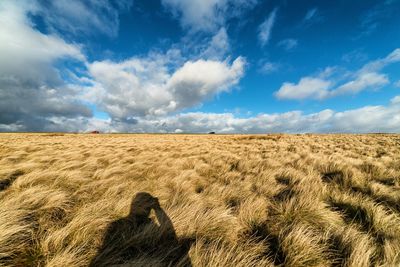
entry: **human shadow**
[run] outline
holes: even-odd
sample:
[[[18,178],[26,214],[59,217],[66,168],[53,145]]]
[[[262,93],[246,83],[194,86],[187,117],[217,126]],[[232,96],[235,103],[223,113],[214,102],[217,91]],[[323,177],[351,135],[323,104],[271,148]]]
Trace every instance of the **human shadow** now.
[[[191,244],[191,240],[178,239],[175,232],[173,225],[169,217],[160,206],[158,199],[145,192],[141,192],[136,194],[132,201],[129,215],[113,222],[109,225],[104,236],[102,245],[93,259],[89,267],[121,265],[126,266],[192,266],[188,253]],[[149,217],[152,209],[159,224],[157,224]]]

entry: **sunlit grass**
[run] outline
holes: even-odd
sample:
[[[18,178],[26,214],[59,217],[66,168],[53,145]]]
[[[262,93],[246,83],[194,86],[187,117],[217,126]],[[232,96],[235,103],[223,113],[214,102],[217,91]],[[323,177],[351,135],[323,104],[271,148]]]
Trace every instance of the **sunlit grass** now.
[[[188,254],[192,266],[400,266],[400,135],[390,135],[168,135],[11,134],[10,134],[0,134],[0,266],[88,266],[102,247],[104,235],[111,223],[128,215],[132,199],[139,192],[147,192],[158,198],[162,208],[170,218],[179,241],[186,240],[190,246]],[[164,255],[172,248],[165,247],[152,254],[143,253],[125,262],[134,266],[167,266]],[[126,242],[157,244],[158,238],[149,227]],[[107,260],[111,264],[121,260],[111,255]]]

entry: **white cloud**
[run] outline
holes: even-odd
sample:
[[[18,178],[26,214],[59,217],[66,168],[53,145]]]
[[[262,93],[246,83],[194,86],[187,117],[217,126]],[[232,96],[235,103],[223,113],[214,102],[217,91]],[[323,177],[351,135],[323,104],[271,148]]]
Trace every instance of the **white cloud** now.
[[[398,80],[398,81],[394,83],[394,86],[400,88],[400,80]]]
[[[397,48],[384,58],[381,58],[370,62],[364,65],[358,72],[360,73],[371,72],[375,72],[379,71],[388,65],[395,63],[400,62],[400,48]]]
[[[277,44],[277,45],[283,48],[288,51],[292,50],[298,46],[298,40],[290,38],[282,40]]]
[[[32,28],[32,25],[26,14],[36,7],[28,2],[2,1],[0,5],[0,49],[0,124],[23,124],[31,130],[37,130],[49,122],[49,118],[54,116],[65,117],[91,116],[91,111],[85,106],[79,102],[76,96],[77,92],[66,85],[61,77],[60,71],[53,66],[56,61],[68,59],[77,62],[86,60],[78,45],[67,43],[56,35],[46,35]]]
[[[317,16],[318,9],[316,8],[311,8],[313,9],[309,9],[306,14],[304,18],[304,21],[308,21],[312,19]]]
[[[396,49],[387,56],[387,57],[372,61],[364,65],[362,68],[339,79],[331,78],[336,68],[329,68],[328,72],[325,71],[316,76],[309,76],[301,78],[298,84],[287,82],[283,83],[279,90],[275,92],[275,96],[280,99],[295,99],[299,100],[306,99],[323,99],[340,95],[349,94],[356,94],[367,89],[378,89],[390,83],[388,75],[377,72],[380,71],[386,66],[393,63],[400,62],[400,49]],[[341,81],[344,77],[345,81]]]
[[[311,114],[304,114],[300,111],[293,111],[284,113],[266,114],[261,114],[257,116],[248,118],[237,118],[231,113],[216,114],[214,113],[186,113],[164,118],[159,121],[146,121],[146,125],[139,122],[139,126],[145,129],[152,126],[152,131],[160,130],[172,132],[176,129],[180,129],[184,132],[201,132],[206,133],[210,131],[214,131],[218,133],[255,133],[278,132],[400,132],[400,103],[391,103],[393,104],[386,106],[368,106],[357,109],[349,110],[341,112],[335,112],[329,109]],[[155,125],[161,125],[162,120],[163,129]]]
[[[166,85],[169,91],[173,92],[174,97],[182,108],[189,107],[199,104],[203,100],[220,92],[229,90],[228,89],[232,86],[237,84],[244,73],[244,68],[245,62],[244,58],[238,57],[230,66],[227,62],[223,62],[208,60],[200,60],[193,62],[190,61],[186,63],[174,73]]]
[[[313,8],[308,9],[303,18],[297,25],[298,27],[302,28],[306,27],[310,27],[312,25],[323,21],[324,19],[322,12],[317,7],[313,7]]]
[[[258,37],[261,45],[264,46],[269,42],[271,35],[272,30],[276,19],[277,9],[276,7],[268,16],[260,26],[259,25],[258,32],[259,30]]]
[[[399,62],[400,60],[400,48],[398,48],[396,49],[385,58],[385,59],[388,64],[390,63]]]
[[[50,66],[46,66],[57,58],[70,57],[82,60],[84,59],[79,47],[75,45],[67,43],[56,35],[45,35],[32,28],[31,23],[27,18],[27,14],[29,11],[28,6],[21,6],[11,1],[4,1],[0,3],[0,23],[2,26],[0,29],[0,72],[3,77],[16,72],[20,75],[28,76],[31,78],[43,77]],[[46,65],[45,70],[36,67],[39,65]]]
[[[221,25],[223,22],[223,17],[218,15],[217,10],[223,9],[225,5],[225,1],[216,0],[196,1],[168,0],[163,0],[164,5],[170,8],[175,12],[178,13],[177,16],[181,16],[181,22],[184,27],[191,27],[197,30],[213,30],[217,25]]]
[[[211,39],[204,51],[201,52],[201,57],[209,59],[218,59],[223,58],[230,49],[230,45],[228,36],[225,28],[223,26]]]
[[[395,96],[395,97],[391,99],[391,104],[400,104],[400,96]]]
[[[389,0],[385,1],[381,1],[371,8],[363,12],[360,18],[361,25],[361,33],[357,38],[361,37],[364,35],[368,35],[372,33],[378,29],[382,25],[382,21],[392,16],[394,16],[398,13],[398,9],[394,5],[399,2],[395,1],[397,0],[391,1],[393,0]]]
[[[332,96],[343,94],[355,94],[367,88],[379,88],[383,86],[388,84],[389,82],[387,75],[372,72],[370,73],[362,73],[356,77],[356,79],[348,82],[342,85],[333,91],[331,93]]]
[[[165,54],[150,53],[147,57],[142,58],[136,57],[118,62],[108,61],[88,62],[79,45],[68,43],[54,33],[45,34],[35,29],[28,16],[31,12],[36,13],[39,6],[34,2],[2,1],[0,5],[0,22],[4,27],[0,27],[0,130],[28,130],[43,131],[83,129],[85,124],[89,127],[115,127],[109,125],[134,125],[138,123],[138,118],[162,116],[187,108],[196,106],[218,94],[227,91],[236,86],[244,73],[245,58],[239,57],[232,61],[219,59],[229,50],[229,42],[225,28],[221,28],[210,40],[209,44],[201,48],[200,53],[205,59],[194,58],[190,60],[183,58],[179,49],[171,49]],[[76,76],[73,70],[54,66],[59,61],[72,60],[74,65],[87,66],[87,76]],[[98,109],[108,112],[111,118],[110,120],[91,119],[92,113],[86,104],[98,104]],[[64,79],[67,75],[73,84],[66,84]]]
[[[291,83],[285,82],[281,87],[274,95],[279,99],[295,99],[299,100],[304,99],[322,99],[326,98],[329,94],[329,89],[331,85],[330,81],[319,78],[305,77],[300,80],[298,84]]]
[[[258,71],[264,74],[269,74],[275,72],[279,70],[281,66],[279,63],[270,62],[266,61],[268,62],[262,62],[261,66]]]
[[[228,18],[240,16],[244,11],[254,7],[258,0],[193,0],[189,1],[185,0],[162,0],[163,5],[174,13],[180,20],[183,27],[188,28],[194,31],[214,31],[224,25]]]
[[[112,2],[105,0],[58,0],[56,1],[46,1],[46,3],[38,1],[36,5],[35,13],[40,14],[43,18],[46,25],[51,31],[58,32],[68,32],[78,36],[80,34],[91,35],[98,32],[113,37],[117,36],[119,25],[119,14],[129,10],[133,3],[133,0],[121,0]]]
[[[191,60],[203,59],[220,60],[220,61],[230,56],[231,50],[230,37],[229,39],[228,33],[225,27],[222,27],[214,32],[210,33],[192,33],[186,34],[180,39],[179,43],[171,45],[173,48],[181,54],[181,58],[183,61],[178,63],[183,65],[184,61]]]
[[[162,55],[157,55],[147,58],[134,58],[117,63],[109,61],[94,62],[87,67],[94,80],[94,86],[90,90],[89,98],[98,104],[99,108],[109,113],[112,118],[123,119],[127,117],[160,116],[173,112],[198,105],[219,93],[226,91],[237,84],[244,73],[245,62],[244,58],[239,57],[230,64],[226,61],[204,60],[189,61],[173,71],[168,67],[169,59]]]
[[[62,128],[66,125],[75,129],[79,129],[85,131],[96,129],[106,132],[162,132],[179,133],[183,132],[194,133],[206,133],[212,131],[219,133],[257,133],[280,132],[294,133],[317,132],[323,133],[332,132],[369,133],[367,132],[400,132],[400,95],[391,100],[390,104],[386,106],[367,106],[355,109],[338,112],[328,109],[318,112],[310,114],[305,114],[300,111],[293,111],[282,113],[264,114],[260,114],[256,116],[245,118],[236,117],[233,113],[204,113],[200,112],[190,113],[181,113],[176,115],[138,119],[137,123],[131,124],[109,119],[105,120],[95,119],[97,118],[87,119],[64,120],[57,126]],[[1,124],[0,129],[4,129]]]
[[[368,59],[368,55],[361,49],[355,49],[343,55],[341,59],[345,62],[348,63],[360,62],[364,62]]]

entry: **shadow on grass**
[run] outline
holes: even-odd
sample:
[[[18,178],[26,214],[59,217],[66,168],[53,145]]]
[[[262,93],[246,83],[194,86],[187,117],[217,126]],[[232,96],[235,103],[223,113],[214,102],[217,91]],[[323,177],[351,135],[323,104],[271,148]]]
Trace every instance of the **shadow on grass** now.
[[[140,192],[133,198],[129,215],[113,222],[109,225],[104,236],[103,243],[97,254],[93,259],[89,266],[109,266],[121,264],[128,266],[192,266],[188,253],[192,240],[178,240],[171,220],[159,204],[158,199],[145,192]],[[149,217],[153,209],[158,223],[157,223]]]
[[[2,191],[8,189],[16,179],[20,176],[24,174],[24,172],[20,170],[17,170],[7,176],[5,179],[1,179],[0,182],[0,191]]]

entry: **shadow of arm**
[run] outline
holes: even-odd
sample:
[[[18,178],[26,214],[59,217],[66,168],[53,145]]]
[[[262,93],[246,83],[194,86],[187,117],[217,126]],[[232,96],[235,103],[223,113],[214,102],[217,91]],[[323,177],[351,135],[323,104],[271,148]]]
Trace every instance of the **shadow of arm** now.
[[[163,232],[164,233],[171,237],[176,238],[176,235],[172,222],[168,216],[165,212],[161,207],[158,206],[154,208],[154,209],[157,219]]]

